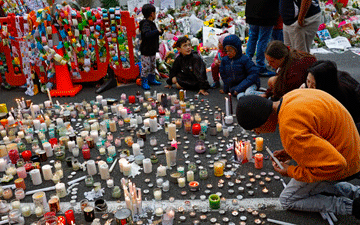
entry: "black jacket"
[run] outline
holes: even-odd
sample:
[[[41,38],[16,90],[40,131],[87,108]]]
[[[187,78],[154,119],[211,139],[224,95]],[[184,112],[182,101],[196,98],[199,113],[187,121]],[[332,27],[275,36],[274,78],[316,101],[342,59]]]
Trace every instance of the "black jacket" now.
[[[141,34],[141,42],[140,47],[141,55],[148,56],[152,56],[156,55],[156,52],[158,52],[159,46],[159,35],[161,35],[154,22],[146,19],[145,19],[141,21],[140,22],[139,27]]]
[[[170,71],[170,76],[167,82],[170,86],[172,83],[172,77],[176,77],[178,84],[185,89],[192,90],[196,90],[203,89],[205,90],[210,88],[209,84],[207,80],[206,70],[206,66],[201,57],[197,52],[194,51],[189,55],[184,56],[180,54],[175,60],[173,66]]]
[[[272,26],[276,25],[278,17],[279,17],[279,0],[247,0],[246,3],[245,14],[246,18],[246,22],[251,25],[266,26]]]

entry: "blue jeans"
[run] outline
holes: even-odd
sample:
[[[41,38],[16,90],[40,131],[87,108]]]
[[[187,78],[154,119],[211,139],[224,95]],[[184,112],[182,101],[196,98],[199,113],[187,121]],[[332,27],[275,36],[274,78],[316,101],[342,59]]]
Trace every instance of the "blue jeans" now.
[[[277,29],[279,30],[273,30],[272,33],[272,40],[278,40],[284,42],[283,34],[283,30]]]
[[[260,95],[265,93],[266,92],[257,91],[257,89],[258,89],[256,84],[254,84],[250,86],[244,91],[246,92],[242,92],[237,95],[237,99],[240,100],[238,99],[246,95]]]
[[[274,26],[264,26],[250,25],[249,34],[249,39],[247,45],[246,54],[251,60],[254,56],[255,52],[256,49],[256,63],[260,71],[260,73],[266,71],[265,58],[265,52],[267,45],[271,38],[273,27]]]

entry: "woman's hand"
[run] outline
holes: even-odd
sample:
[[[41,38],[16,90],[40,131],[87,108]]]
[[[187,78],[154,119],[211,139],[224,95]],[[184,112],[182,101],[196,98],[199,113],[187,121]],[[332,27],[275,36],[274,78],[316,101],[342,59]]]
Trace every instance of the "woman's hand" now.
[[[278,150],[273,152],[274,157],[275,157],[281,162],[286,162],[292,159],[284,149],[280,150]],[[270,159],[274,162],[273,158]]]
[[[287,176],[289,176],[287,172],[289,165],[285,163],[281,162],[281,166],[282,165],[284,169],[282,169],[274,162],[273,161],[273,166],[275,171],[279,173],[283,176],[289,177]]]

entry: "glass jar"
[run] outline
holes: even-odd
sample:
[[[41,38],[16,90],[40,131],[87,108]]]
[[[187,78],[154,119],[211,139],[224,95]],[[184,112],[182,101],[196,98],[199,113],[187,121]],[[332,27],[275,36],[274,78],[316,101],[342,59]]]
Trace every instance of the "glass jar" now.
[[[85,183],[87,187],[92,187],[94,184],[94,180],[92,176],[91,175],[87,175],[85,179]]]
[[[21,212],[23,217],[27,217],[31,216],[32,212],[30,205],[25,205],[21,207]]]
[[[25,220],[23,216],[21,215],[21,211],[18,209],[14,209],[10,211],[8,215],[9,224],[16,225],[23,225],[25,224]]]
[[[64,161],[66,154],[65,155],[65,150],[59,147],[54,153],[57,160],[59,160]]]
[[[195,152],[199,154],[201,154],[205,152],[206,151],[206,147],[204,141],[200,140],[198,140],[197,142],[196,140],[195,147]]]
[[[208,177],[208,171],[205,169],[201,169],[199,172],[199,176],[201,180],[206,180]]]
[[[197,170],[197,167],[195,163],[194,162],[190,162],[188,165],[188,170],[190,170],[194,172],[194,174]]]

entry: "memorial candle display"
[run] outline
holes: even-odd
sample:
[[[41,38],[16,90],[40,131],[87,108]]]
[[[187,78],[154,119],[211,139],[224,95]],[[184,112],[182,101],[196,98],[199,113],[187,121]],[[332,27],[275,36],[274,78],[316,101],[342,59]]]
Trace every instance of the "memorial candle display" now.
[[[173,141],[171,140],[176,140],[176,125],[172,123],[168,125],[168,140]]]
[[[256,147],[256,151],[262,151],[263,149],[263,138],[261,137],[256,137],[255,139]]]

